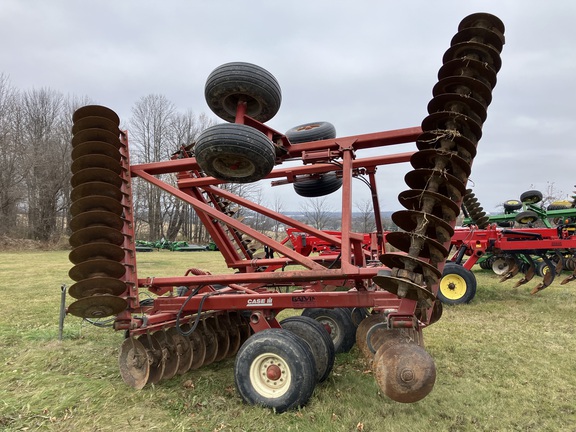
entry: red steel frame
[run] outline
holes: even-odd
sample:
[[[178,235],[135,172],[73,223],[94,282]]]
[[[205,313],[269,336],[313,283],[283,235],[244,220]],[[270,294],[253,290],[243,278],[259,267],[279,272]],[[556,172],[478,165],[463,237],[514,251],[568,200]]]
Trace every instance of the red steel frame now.
[[[302,160],[304,166],[274,169],[266,178],[278,184],[295,182],[297,176],[337,171],[342,178],[342,225],[340,234],[319,230],[218,187],[223,182],[202,173],[195,159],[182,152],[183,157],[161,162],[127,166],[126,176],[140,178],[179,198],[192,206],[217,246],[230,269],[235,269],[237,273],[217,274],[198,274],[191,269],[181,276],[167,277],[137,278],[135,259],[131,261],[133,271],[124,276],[128,287],[129,309],[117,316],[115,329],[125,329],[134,334],[174,325],[180,315],[189,317],[198,311],[251,310],[251,325],[255,331],[279,326],[274,317],[280,311],[287,308],[302,308],[371,307],[389,312],[391,326],[425,326],[428,322],[415,322],[416,301],[397,297],[377,287],[371,280],[383,266],[377,259],[384,249],[375,173],[378,166],[409,161],[413,152],[409,152],[356,159],[356,151],[414,142],[422,130],[418,127],[296,144],[291,144],[285,136],[245,115],[243,104],[239,104],[236,122],[249,125],[266,134],[282,151],[276,166],[287,160]],[[276,241],[222,212],[216,205],[216,199],[223,199],[259,213],[316,238],[338,249],[340,267],[335,269],[327,268],[321,264],[327,257],[302,254],[280,241]],[[360,174],[368,176],[372,192],[375,215],[379,229],[373,236],[376,240],[368,253],[364,247],[365,235],[352,232],[352,178]],[[271,248],[276,254],[276,258],[254,259],[243,250],[239,254],[228,234],[240,232]],[[138,301],[140,288],[144,288],[157,295],[152,306],[141,307]],[[196,295],[189,297],[172,295],[177,285],[199,290]],[[162,181],[156,175],[177,173],[177,187]],[[327,284],[346,286],[346,291],[326,292]],[[125,237],[134,239],[133,224],[125,224]],[[296,291],[284,294],[279,287],[298,286]],[[135,258],[135,244],[127,248],[127,254]],[[286,270],[286,266],[300,266],[295,270]],[[226,286],[215,290],[213,285]],[[338,166],[331,162],[338,159]]]
[[[475,227],[456,229],[452,239],[452,245],[456,251],[451,259],[455,261],[460,250],[468,257],[462,265],[469,270],[486,252],[497,253],[515,252],[520,253],[536,254],[548,251],[561,250],[576,250],[576,238],[571,230],[552,228],[522,228],[518,229],[498,228],[493,224],[485,229],[479,229]]]

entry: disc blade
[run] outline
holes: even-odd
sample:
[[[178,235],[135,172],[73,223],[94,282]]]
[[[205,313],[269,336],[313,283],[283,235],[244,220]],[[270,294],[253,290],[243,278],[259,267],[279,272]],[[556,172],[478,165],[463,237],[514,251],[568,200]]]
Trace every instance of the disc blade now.
[[[119,367],[121,375],[125,383],[138,390],[143,388],[147,382],[150,372],[149,359],[145,347],[136,339],[131,337],[124,340],[120,348],[119,357]]]

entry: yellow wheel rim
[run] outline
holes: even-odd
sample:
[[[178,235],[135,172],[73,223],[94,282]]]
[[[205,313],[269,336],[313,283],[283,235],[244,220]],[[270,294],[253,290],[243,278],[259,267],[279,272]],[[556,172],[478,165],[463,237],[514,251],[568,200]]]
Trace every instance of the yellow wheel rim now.
[[[448,274],[441,279],[440,286],[440,290],[444,297],[450,300],[457,300],[461,298],[465,295],[467,290],[467,286],[466,282],[463,277],[456,274]]]

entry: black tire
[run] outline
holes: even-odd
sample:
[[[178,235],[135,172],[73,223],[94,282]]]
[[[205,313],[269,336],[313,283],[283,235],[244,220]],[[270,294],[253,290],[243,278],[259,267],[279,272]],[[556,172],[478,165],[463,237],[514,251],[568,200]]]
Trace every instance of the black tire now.
[[[559,201],[555,201],[549,204],[547,208],[547,210],[559,210],[568,209],[572,208],[572,202],[566,200],[563,200]]]
[[[288,130],[285,134],[289,141],[293,144],[336,138],[336,131],[334,125],[328,122],[313,122],[294,127]]]
[[[514,222],[512,221],[500,221],[502,222],[497,222],[497,224],[499,227],[508,228],[513,227]]]
[[[219,124],[206,129],[198,137],[195,147],[195,157],[201,169],[207,174],[221,180],[239,183],[248,183],[257,181],[267,176],[273,168],[275,163],[275,152],[274,145],[266,135],[251,127],[239,124]]]
[[[237,390],[245,402],[252,405],[258,405],[274,409],[278,413],[303,406],[307,403],[312,394],[315,387],[315,368],[314,359],[309,347],[303,340],[291,332],[283,329],[272,328],[261,331],[250,337],[242,346],[237,354],[234,366],[235,382]],[[275,379],[267,374],[277,373],[279,377]]]
[[[301,196],[311,198],[324,196],[332,193],[338,190],[342,185],[342,179],[338,177],[335,172],[320,174],[320,178],[293,183],[293,186],[296,193]]]
[[[453,305],[458,304],[469,303],[474,297],[476,293],[477,283],[476,279],[473,273],[462,266],[448,261],[444,267],[442,279],[440,280],[438,292],[437,296],[443,304]]]
[[[239,101],[245,101],[247,105],[246,114],[262,123],[266,122],[275,116],[281,106],[281,89],[275,77],[266,70],[256,65],[242,62],[232,62],[220,66],[213,70],[207,79],[205,86],[205,98],[209,108],[219,117],[230,122],[234,122]]]
[[[520,199],[521,202],[527,204],[535,204],[541,201],[543,197],[542,193],[539,191],[535,190],[531,190],[525,192],[521,194]]]
[[[348,352],[354,346],[356,337],[356,327],[353,323],[349,314],[344,309],[338,308],[334,309],[318,308],[311,308],[309,309],[304,309],[302,315],[310,317],[321,323],[321,324],[330,329],[329,334],[334,344],[335,352],[338,353]]]
[[[515,217],[515,221],[521,224],[528,224],[536,222],[539,219],[538,214],[533,211],[528,210],[523,212],[518,213]]]
[[[304,340],[309,346],[314,357],[317,375],[316,376],[317,382],[323,382],[327,379],[333,368],[335,357],[335,349],[331,338],[324,326],[314,319],[306,316],[292,316],[281,321],[280,324],[283,328],[292,332]]]
[[[503,203],[503,204],[505,211],[509,212],[518,210],[522,208],[522,202],[518,200],[508,200]]]
[[[550,271],[550,267],[548,265],[545,261],[542,261],[538,263],[536,267],[536,272],[537,276],[543,277]]]

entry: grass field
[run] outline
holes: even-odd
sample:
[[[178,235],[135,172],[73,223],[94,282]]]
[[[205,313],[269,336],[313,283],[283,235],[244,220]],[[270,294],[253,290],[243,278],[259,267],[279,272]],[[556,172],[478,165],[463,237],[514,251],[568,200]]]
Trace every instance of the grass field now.
[[[534,297],[528,293],[536,282],[514,289],[511,281],[501,284],[491,272],[476,270],[479,288],[472,304],[446,308],[440,321],[424,331],[426,347],[435,360],[437,371],[436,386],[429,396],[414,404],[399,404],[381,396],[369,369],[356,347],[351,352],[337,355],[334,371],[327,381],[317,387],[308,405],[300,410],[277,415],[265,409],[245,405],[234,389],[233,358],[137,391],[125,385],[119,374],[117,360],[122,334],[90,325],[73,316],[66,317],[63,342],[58,341],[58,320],[61,284],[71,284],[67,274],[70,267],[66,252],[0,252],[0,308],[0,431],[365,431],[438,430],[443,431],[576,431],[576,282],[562,286],[557,282]],[[176,252],[155,252],[138,255],[138,276],[182,275],[189,266],[216,271],[223,269],[217,252],[180,253]]]

